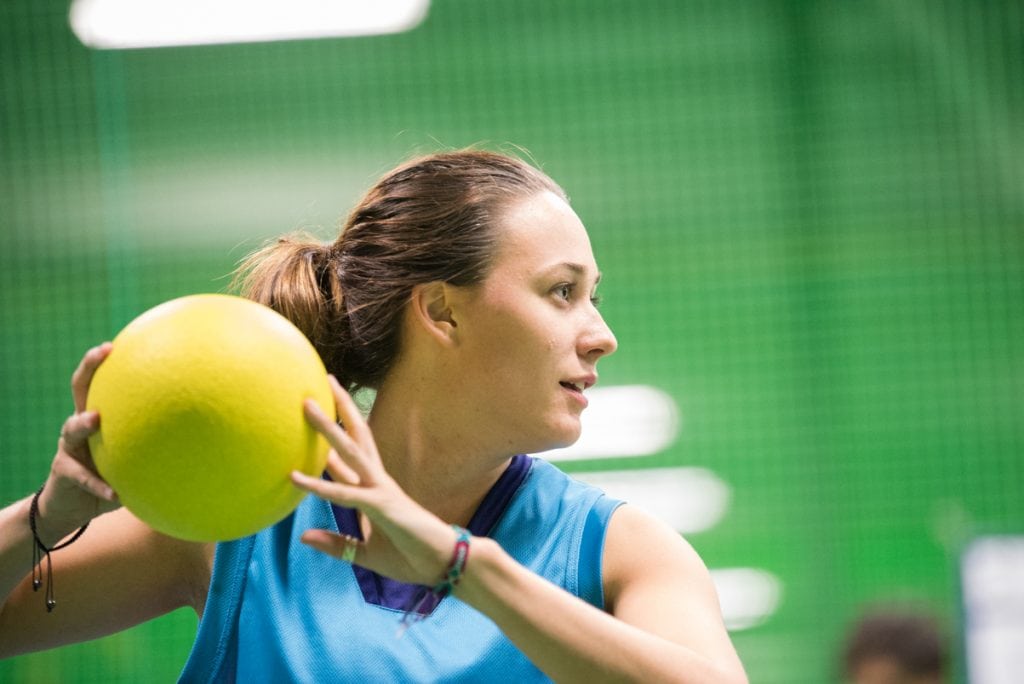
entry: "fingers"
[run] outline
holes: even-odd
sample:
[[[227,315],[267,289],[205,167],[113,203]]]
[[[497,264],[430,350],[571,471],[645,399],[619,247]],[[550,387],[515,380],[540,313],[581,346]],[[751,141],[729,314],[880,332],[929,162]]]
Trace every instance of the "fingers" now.
[[[337,534],[326,530],[313,529],[305,531],[300,538],[302,542],[315,549],[351,564],[358,564],[364,550],[364,544],[359,540],[349,536]]]
[[[73,452],[78,452],[87,442],[88,438],[99,429],[99,414],[94,411],[84,411],[73,415],[66,420],[62,428],[60,437],[62,450]]]
[[[54,466],[54,471],[66,480],[74,481],[78,487],[95,497],[113,503],[117,503],[118,497],[111,487],[97,474],[87,466],[79,461],[72,458],[61,459],[59,456]]]
[[[374,460],[366,455],[368,451],[375,455],[375,447],[370,436],[369,442],[357,443],[350,434],[327,416],[313,399],[307,399],[304,403],[304,409],[307,419],[315,429],[324,435],[344,464],[356,474],[356,480],[368,484],[375,481]],[[332,477],[339,480],[349,481],[353,479],[342,471],[335,472],[330,469],[337,465],[328,459],[328,469]],[[345,426],[353,425],[350,420]],[[359,421],[363,422],[360,415]]]
[[[313,477],[299,471],[292,471],[291,480],[296,486],[317,496],[322,499],[348,507],[359,507],[369,503],[373,490],[363,488],[358,486],[336,481],[328,481],[318,477]]]
[[[328,472],[334,481],[353,485],[357,485],[361,483],[359,475],[342,460],[334,450],[331,450],[328,455],[326,466]]]
[[[314,399],[308,398],[303,401],[304,412],[309,422],[333,444],[337,441],[345,451],[358,450],[358,446],[349,434],[330,418],[324,412]]]
[[[99,498],[112,502],[118,499],[110,486],[95,472],[88,446],[88,438],[99,429],[99,414],[93,410],[71,415],[65,422],[60,437],[58,455],[54,463],[54,471],[63,478],[76,482],[80,488]]]
[[[76,412],[84,412],[90,383],[96,370],[112,350],[112,343],[105,342],[88,350],[72,375],[72,393]]]
[[[333,392],[339,417],[346,430],[357,442],[365,444],[368,442],[372,443],[372,434],[362,414],[349,393],[344,389],[333,375],[329,375],[328,380]]]

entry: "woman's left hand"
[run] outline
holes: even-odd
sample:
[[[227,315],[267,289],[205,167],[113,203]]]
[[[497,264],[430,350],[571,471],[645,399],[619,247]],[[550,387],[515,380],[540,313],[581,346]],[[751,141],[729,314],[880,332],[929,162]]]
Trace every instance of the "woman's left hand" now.
[[[367,568],[380,574],[402,582],[431,585],[440,581],[447,566],[456,540],[456,533],[451,527],[409,497],[385,470],[371,430],[350,396],[331,375],[330,381],[342,426],[331,420],[312,399],[307,399],[304,404],[305,415],[310,424],[327,439],[332,448],[328,455],[327,468],[331,481],[294,471],[291,480],[299,487],[333,503],[361,511],[370,528],[363,527],[364,541],[325,530],[308,530],[302,536],[303,542],[325,553]]]

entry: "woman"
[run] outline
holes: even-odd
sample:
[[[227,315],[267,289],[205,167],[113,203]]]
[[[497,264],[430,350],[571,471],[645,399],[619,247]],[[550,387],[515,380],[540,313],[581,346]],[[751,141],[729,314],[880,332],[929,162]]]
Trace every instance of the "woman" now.
[[[66,421],[48,480],[37,499],[36,532],[47,547],[92,519],[88,533],[56,555],[60,607],[48,615],[32,591],[28,563],[34,538],[28,524],[31,496],[0,512],[0,595],[8,595],[0,617],[0,656],[101,636],[188,604],[201,615],[200,628],[182,680],[541,681],[745,682],[745,674],[726,633],[709,573],[691,547],[663,523],[568,478],[546,462],[521,456],[574,443],[600,358],[615,351],[616,341],[595,306],[599,274],[585,229],[555,182],[522,161],[480,150],[430,155],[397,168],[372,187],[331,246],[287,237],[251,256],[241,269],[241,292],[284,313],[312,339],[331,374],[341,426],[308,401],[305,416],[333,445],[325,479],[292,474],[295,485],[311,493],[292,516],[252,537],[216,546],[177,541],[150,530],[124,509],[93,469],[86,442],[101,418],[83,409],[90,379],[111,348],[108,343],[87,352],[72,381],[76,412]],[[363,386],[377,390],[372,411],[364,421],[347,391]]]

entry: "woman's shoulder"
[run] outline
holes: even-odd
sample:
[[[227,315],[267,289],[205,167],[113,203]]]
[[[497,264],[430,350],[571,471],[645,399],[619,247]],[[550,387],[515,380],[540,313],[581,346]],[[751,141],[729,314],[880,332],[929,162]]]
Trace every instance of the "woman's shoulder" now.
[[[531,479],[535,479],[547,486],[560,486],[565,489],[567,493],[580,494],[588,493],[593,494],[604,494],[603,490],[596,486],[582,481],[573,477],[554,464],[540,457],[535,456],[531,458],[532,463],[529,475]]]
[[[532,496],[545,499],[552,504],[579,510],[582,514],[587,514],[596,507],[600,510],[601,517],[607,519],[616,508],[624,502],[607,495],[601,487],[578,480],[546,460],[534,457],[533,462],[527,483]]]

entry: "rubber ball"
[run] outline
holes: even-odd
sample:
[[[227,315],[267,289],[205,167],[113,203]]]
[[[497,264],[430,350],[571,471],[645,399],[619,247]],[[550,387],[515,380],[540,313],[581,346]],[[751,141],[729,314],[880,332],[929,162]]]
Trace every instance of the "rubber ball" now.
[[[324,468],[329,444],[305,420],[302,403],[311,396],[329,416],[334,416],[334,402],[323,363],[311,343],[291,322],[268,307],[240,297],[218,294],[201,294],[178,298],[153,307],[128,324],[114,339],[111,353],[96,371],[89,390],[86,408],[100,413],[100,429],[89,441],[97,471],[114,488],[124,506],[157,531],[191,541],[224,541],[247,536],[286,517],[305,495],[288,479],[292,469],[319,476]]]

